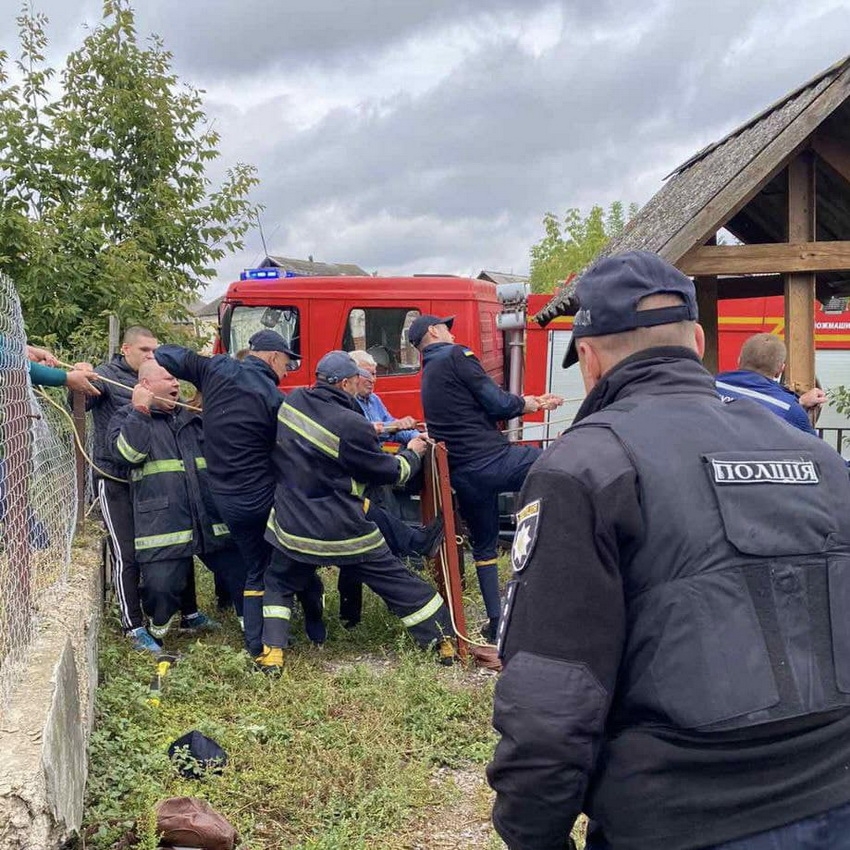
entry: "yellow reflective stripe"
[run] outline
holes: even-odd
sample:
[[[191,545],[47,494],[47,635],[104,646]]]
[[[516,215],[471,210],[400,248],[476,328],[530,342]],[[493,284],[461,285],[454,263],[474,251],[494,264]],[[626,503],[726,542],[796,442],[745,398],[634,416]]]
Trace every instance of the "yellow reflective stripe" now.
[[[243,596],[248,597],[261,597],[265,594],[263,590],[243,590]]]
[[[214,523],[212,526],[214,536],[221,536],[229,534],[229,527],[224,523]]]
[[[401,485],[405,483],[409,479],[411,472],[410,465],[404,456],[399,455],[398,458],[400,469],[397,483]]]
[[[182,461],[178,459],[164,459],[166,460],[150,461],[144,464],[140,471],[142,476],[146,476],[166,472],[181,472],[185,471],[184,465]]]
[[[207,469],[207,460],[203,457],[195,457],[195,464],[197,469]]]
[[[284,402],[280,407],[277,419],[283,424],[303,437],[322,451],[334,458],[339,458],[339,437],[302,413]]]
[[[365,553],[385,545],[384,538],[378,528],[362,536],[340,540],[327,540],[303,537],[290,534],[282,529],[276,521],[275,513],[273,509],[268,520],[267,526],[275,535],[277,539],[285,548],[305,554],[320,556],[351,556]]]
[[[146,549],[159,548],[191,542],[193,538],[193,533],[191,529],[188,530],[156,535],[135,538],[134,544],[136,549]]]
[[[417,611],[401,619],[404,626],[410,628],[426,620],[437,612],[443,604],[442,598],[439,594],[435,594],[435,596],[425,605]]]
[[[362,498],[365,492],[367,484],[359,482],[352,478],[351,481],[351,494],[359,498]]]
[[[128,443],[123,434],[119,434],[116,444],[116,446],[121,455],[130,463],[139,463],[144,460],[147,455],[148,454],[139,452]]]
[[[497,565],[498,563],[498,559],[494,558],[492,559],[477,561],[475,561],[474,564],[476,568],[488,566]]]
[[[263,605],[263,616],[266,618],[273,618],[289,620],[291,616],[291,610],[289,607],[277,605]]]
[[[363,507],[364,513],[368,513],[370,506],[371,503],[369,498],[365,498],[363,501]]]

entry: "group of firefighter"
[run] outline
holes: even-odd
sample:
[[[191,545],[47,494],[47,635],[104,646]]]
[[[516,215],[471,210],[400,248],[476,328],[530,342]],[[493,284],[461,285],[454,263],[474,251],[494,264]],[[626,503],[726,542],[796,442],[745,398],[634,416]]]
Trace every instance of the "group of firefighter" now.
[[[113,555],[113,582],[124,631],[136,649],[158,654],[172,627],[184,633],[216,629],[220,623],[197,609],[194,556],[212,570],[220,609],[233,608],[244,631],[245,648],[263,672],[277,672],[283,667],[296,597],[301,605],[305,635],[314,645],[325,643],[324,589],[317,567],[339,567],[340,619],[348,629],[360,622],[363,584],[383,600],[422,648],[433,650],[442,664],[453,664],[457,654],[452,619],[439,592],[411,568],[434,556],[443,541],[443,516],[424,527],[400,519],[392,490],[420,491],[429,441],[446,442],[459,509],[467,527],[487,618],[481,630],[484,640],[495,642],[501,605],[497,561],[499,534],[498,493],[518,490],[541,449],[510,444],[498,423],[541,409],[552,409],[564,401],[553,394],[523,397],[503,391],[487,374],[472,351],[453,342],[453,317],[420,316],[408,328],[408,339],[423,355],[422,396],[427,426],[411,417],[393,418],[375,391],[378,365],[368,351],[331,351],[318,362],[313,385],[286,393],[279,386],[299,363],[291,344],[274,330],[259,330],[237,355],[204,356],[180,345],[160,345],[151,330],[137,326],[126,329],[119,354],[94,370],[82,363],[65,383],[86,393],[94,430],[94,476]],[[180,398],[180,380],[191,382],[198,392],[189,402]],[[397,451],[383,451],[382,441],[399,443]]]

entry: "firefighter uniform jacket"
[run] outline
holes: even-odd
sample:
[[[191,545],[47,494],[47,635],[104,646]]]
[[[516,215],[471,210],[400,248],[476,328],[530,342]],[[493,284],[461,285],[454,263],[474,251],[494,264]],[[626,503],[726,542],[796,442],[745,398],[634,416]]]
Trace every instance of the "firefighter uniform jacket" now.
[[[250,355],[240,362],[227,355],[203,356],[186,348],[174,345],[163,345],[156,349],[154,356],[158,363],[177,378],[192,382],[203,395],[205,443],[205,455],[209,464],[210,485],[218,497],[247,509],[259,511],[265,515],[271,505],[274,491],[274,475],[269,459],[274,445],[277,411],[283,396],[277,385],[278,379],[273,369],[261,359]]]
[[[229,531],[218,515],[207,483],[207,465],[203,453],[201,417],[185,409],[169,412],[153,409],[149,416],[127,405],[115,412],[107,433],[114,457],[130,468],[130,487],[134,518],[136,560],[140,563],[166,559],[175,559],[210,553],[224,548],[229,540]]]
[[[130,402],[132,391],[138,380],[138,375],[127,363],[123,355],[117,354],[111,360],[96,367],[95,372],[121,385],[103,382],[97,384],[100,395],[86,398],[86,409],[92,411],[94,431],[94,440],[93,457],[95,464],[105,472],[120,478],[125,478],[127,473],[123,459],[116,461],[108,436],[109,426],[113,416],[118,410]],[[94,475],[99,475],[95,468]]]
[[[497,793],[493,822],[512,850],[561,847],[579,810],[596,820],[616,850],[656,847],[679,850],[712,846],[798,820],[850,801],[850,480],[842,458],[821,440],[795,429],[749,398],[722,403],[710,375],[688,349],[654,348],[621,361],[588,395],[574,425],[537,462],[523,487],[500,645],[507,665],[496,687],[494,725],[503,734],[487,774]]]
[[[366,518],[364,492],[369,484],[403,484],[420,468],[421,462],[416,452],[404,449],[393,455],[382,452],[373,426],[364,417],[354,398],[335,386],[319,384],[309,389],[297,389],[287,396],[278,411],[277,443],[273,456],[277,480],[274,507],[269,518],[267,539],[295,560],[311,564],[338,565],[368,560],[389,550],[377,526]]]
[[[509,445],[507,438],[499,431],[497,422],[522,415],[525,403],[523,397],[503,391],[485,371],[472,350],[464,346],[450,343],[434,343],[424,348],[421,395],[429,435],[436,440],[445,442],[452,467],[482,459],[505,450]]]

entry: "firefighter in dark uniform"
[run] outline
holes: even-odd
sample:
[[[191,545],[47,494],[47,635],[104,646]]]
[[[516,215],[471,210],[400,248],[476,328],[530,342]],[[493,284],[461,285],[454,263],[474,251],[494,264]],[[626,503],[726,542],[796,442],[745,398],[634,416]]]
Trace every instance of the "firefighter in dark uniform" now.
[[[178,382],[154,361],[146,361],[139,367],[139,381],[133,390],[131,403],[118,410],[110,422],[108,436],[115,457],[129,468],[135,533],[134,546],[142,576],[141,591],[144,608],[150,619],[148,631],[160,643],[170,627],[173,615],[182,608],[181,631],[218,626],[196,609],[193,556],[201,555],[209,568],[217,572],[235,600],[244,580],[244,566],[237,550],[229,541],[229,531],[216,512],[208,491],[205,459],[202,450],[202,427],[199,415],[174,404],[178,397]]]
[[[333,351],[322,357],[316,368],[317,383],[311,388],[292,391],[280,406],[274,459],[277,481],[274,507],[269,518],[267,538],[275,548],[267,574],[264,604],[263,656],[259,666],[272,670],[280,669],[288,640],[293,593],[307,587],[318,565],[336,565],[369,586],[403,622],[420,647],[436,645],[442,662],[451,663],[454,658],[450,617],[441,597],[427,582],[410,572],[390,551],[377,525],[368,519],[364,492],[369,484],[403,484],[419,469],[427,444],[420,436],[394,455],[382,452],[374,429],[357,406],[358,368],[347,352]]]
[[[221,354],[209,358],[181,346],[161,345],[155,352],[156,360],[177,378],[192,382],[204,396],[204,450],[208,465],[210,492],[246,563],[247,573],[244,589],[244,619],[246,648],[253,658],[262,653],[262,630],[263,578],[272,550],[264,538],[267,520],[273,502],[275,481],[271,458],[275,438],[277,410],[284,396],[277,385],[298,357],[281,335],[271,330],[260,330],[249,339],[249,351],[241,361]],[[299,597],[305,612],[305,628],[312,642],[324,643],[323,589],[317,577],[310,589]]]
[[[591,817],[587,850],[850,848],[850,481],[842,458],[820,439],[789,427],[756,402],[743,398],[724,404],[700,361],[704,346],[693,282],[656,255],[638,251],[602,259],[580,278],[577,289],[579,308],[565,366],[578,360],[588,394],[572,426],[534,465],[523,488],[499,644],[506,667],[495,689],[494,726],[502,734],[487,774],[496,794],[493,823],[511,850],[564,848],[574,819],[581,810]]]
[[[541,396],[520,396],[503,391],[485,371],[472,350],[462,345],[455,345],[451,329],[454,318],[423,315],[413,321],[408,332],[409,342],[422,351],[423,363],[421,394],[429,437],[446,443],[452,485],[456,493],[460,511],[469,531],[478,580],[489,622],[482,631],[486,639],[495,641],[501,601],[497,565],[499,530],[498,497],[500,493],[518,491],[541,450],[533,446],[511,445],[499,428],[499,423],[542,408],[551,409],[562,403],[562,399],[552,394]]]

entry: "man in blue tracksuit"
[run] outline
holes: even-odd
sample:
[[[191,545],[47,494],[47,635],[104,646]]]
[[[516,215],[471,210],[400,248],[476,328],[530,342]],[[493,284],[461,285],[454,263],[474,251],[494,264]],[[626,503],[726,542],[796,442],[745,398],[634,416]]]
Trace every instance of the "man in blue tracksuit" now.
[[[495,383],[469,348],[455,344],[450,329],[455,318],[423,315],[414,320],[408,332],[409,341],[423,352],[422,399],[429,437],[446,443],[452,485],[456,492],[460,512],[469,530],[478,579],[489,623],[483,631],[484,637],[493,642],[498,628],[500,600],[497,560],[499,526],[498,493],[519,491],[530,468],[542,452],[538,447],[511,445],[497,424],[526,413],[558,406],[563,400],[551,394],[540,396],[520,396],[506,392]]]
[[[795,427],[808,433],[816,434],[806,411],[820,408],[827,400],[825,392],[819,388],[814,388],[798,398],[796,394],[782,386],[779,380],[785,368],[786,358],[786,346],[780,338],[770,333],[760,333],[751,337],[744,343],[739,357],[738,370],[720,373],[715,377],[718,392],[725,401],[740,398],[750,398],[773,412]]]
[[[277,385],[297,356],[280,334],[264,329],[250,337],[248,354],[240,361],[225,355],[206,357],[183,347],[171,345],[160,346],[155,353],[156,360],[176,377],[193,383],[204,396],[204,453],[208,466],[210,491],[246,563],[247,574],[244,591],[245,647],[254,658],[262,653],[263,578],[272,550],[263,537],[274,496],[275,479],[271,456],[275,441],[277,411],[284,397]],[[318,578],[300,599],[305,612],[305,626],[312,641],[322,643],[325,637],[322,615],[322,587]]]
[[[418,470],[427,445],[419,436],[395,455],[381,451],[373,426],[364,418],[355,400],[358,368],[347,352],[332,351],[318,362],[314,388],[294,390],[280,406],[274,459],[277,482],[274,507],[269,518],[267,538],[275,548],[267,574],[264,604],[263,656],[257,661],[265,673],[281,669],[284,649],[288,646],[292,594],[308,587],[318,565],[335,565],[369,586],[402,621],[420,646],[437,645],[441,662],[451,663],[454,658],[450,617],[441,597],[429,584],[405,568],[390,551],[378,526],[367,515],[365,492],[368,485],[403,484]]]
[[[235,547],[229,544],[229,532],[217,513],[207,487],[206,461],[203,455],[201,420],[196,414],[175,405],[179,389],[177,380],[154,361],[145,361],[139,367],[138,382],[132,392],[131,402],[117,410],[110,421],[105,436],[116,460],[129,470],[129,488],[133,514],[135,559],[140,566],[142,602],[149,617],[148,633],[159,642],[164,638],[176,613],[182,609],[181,630],[195,631],[217,625],[196,609],[193,556],[202,556],[208,567],[218,573],[227,588],[240,589],[244,578],[244,566]]]

